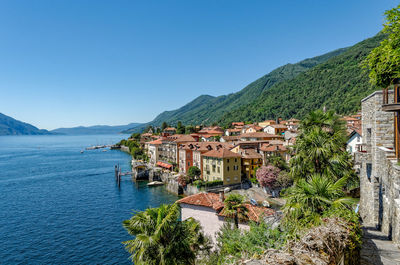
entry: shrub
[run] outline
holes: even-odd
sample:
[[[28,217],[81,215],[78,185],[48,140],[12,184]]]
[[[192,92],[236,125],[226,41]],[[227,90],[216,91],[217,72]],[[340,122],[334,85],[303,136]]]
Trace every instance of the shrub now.
[[[273,188],[277,180],[278,175],[280,172],[281,171],[277,168],[271,165],[267,166],[263,166],[258,169],[256,173],[257,179],[261,186],[264,187]]]

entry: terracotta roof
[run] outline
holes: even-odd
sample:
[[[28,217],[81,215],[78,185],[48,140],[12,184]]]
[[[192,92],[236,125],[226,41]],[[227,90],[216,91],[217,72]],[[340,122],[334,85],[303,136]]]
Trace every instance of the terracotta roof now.
[[[245,204],[245,206],[247,209],[247,213],[248,217],[251,221],[258,222],[261,220],[259,219],[266,216],[270,216],[275,214],[275,211],[272,209],[264,207],[256,206],[255,206],[251,204]],[[224,210],[226,209],[222,209],[218,215],[221,216],[228,217],[228,216]]]
[[[262,155],[258,153],[257,152],[256,150],[252,149],[241,149],[240,148],[239,153],[243,158],[248,159],[261,159],[262,157]]]
[[[206,133],[219,133],[224,131],[221,127],[217,126],[213,126],[215,127],[205,127],[198,132],[199,133],[201,134]]]
[[[262,145],[260,149],[262,151],[272,152],[279,151],[285,151],[283,152],[287,151],[287,148],[285,146],[281,145],[273,145],[269,144],[267,145]]]
[[[239,134],[238,136],[224,136],[220,137],[222,138],[226,141],[232,141],[239,140],[240,138]]]
[[[242,139],[243,138],[271,138],[276,137],[280,138],[281,137],[280,135],[276,135],[270,134],[263,132],[254,132],[252,133],[247,133],[240,135]]]
[[[271,140],[267,143],[274,145],[283,145],[286,143],[284,141],[280,140]]]
[[[218,194],[212,193],[206,193],[202,192],[194,195],[188,196],[177,201],[179,203],[183,203],[191,205],[195,205],[200,206],[212,208],[217,211],[223,208],[224,207],[224,203],[220,201],[219,196]]]
[[[240,132],[241,130],[242,129],[234,128],[232,129],[228,129],[225,131],[232,132]]]
[[[194,138],[190,135],[178,135],[178,137],[173,141],[178,142],[196,142],[196,139]]]
[[[169,128],[165,128],[164,131],[176,131],[176,128],[172,127],[167,127]]]
[[[151,141],[146,143],[148,144],[157,145],[162,144],[162,140],[160,139],[156,139],[158,140]]]
[[[272,126],[270,127],[277,128],[282,128],[287,129],[287,126],[286,125],[278,124],[271,124],[273,125],[269,125],[266,127]]]
[[[232,122],[233,127],[234,126],[236,125],[243,126],[244,124],[244,122]]]
[[[237,157],[241,157],[240,154],[235,153],[225,148],[220,148],[217,150],[212,150],[203,154],[203,156],[211,157],[224,158]]]
[[[140,136],[143,137],[152,136],[152,133],[144,133]]]
[[[266,120],[262,122],[271,122],[269,123],[274,122],[275,123],[277,121],[273,120]]]

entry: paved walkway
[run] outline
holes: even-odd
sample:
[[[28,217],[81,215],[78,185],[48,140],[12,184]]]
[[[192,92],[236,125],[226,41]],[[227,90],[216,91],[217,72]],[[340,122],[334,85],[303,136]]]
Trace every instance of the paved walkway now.
[[[363,229],[364,234],[363,237],[363,245],[361,251],[361,258],[360,265],[400,265],[400,249],[389,240],[383,233],[372,227],[365,226]]]

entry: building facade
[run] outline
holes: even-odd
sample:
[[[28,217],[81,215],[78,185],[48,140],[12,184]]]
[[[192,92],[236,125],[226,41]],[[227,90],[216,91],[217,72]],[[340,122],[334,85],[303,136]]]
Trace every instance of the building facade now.
[[[400,244],[400,167],[395,156],[394,145],[394,114],[382,110],[383,95],[382,91],[377,91],[362,100],[362,143],[358,146],[355,155],[355,166],[360,178],[360,214],[364,224],[375,226],[380,229],[391,239],[398,245]],[[388,96],[393,97],[393,93]]]
[[[241,183],[241,158],[240,154],[232,152],[227,149],[223,148],[218,149],[207,152],[202,155],[203,167],[203,179],[206,181],[214,181],[218,180],[223,181],[224,185],[236,184]]]

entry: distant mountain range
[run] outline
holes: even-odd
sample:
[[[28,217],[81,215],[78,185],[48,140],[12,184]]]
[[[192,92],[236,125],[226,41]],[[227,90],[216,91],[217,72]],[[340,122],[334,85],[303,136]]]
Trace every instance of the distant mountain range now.
[[[280,67],[253,82],[238,92],[216,97],[208,95],[202,95],[182,107],[175,110],[162,112],[153,121],[140,125],[124,132],[130,133],[142,131],[147,125],[159,126],[165,121],[171,125],[175,125],[179,120],[184,124],[203,124],[207,125],[217,122],[221,124],[227,124],[233,121],[260,121],[279,117],[286,118],[294,117],[301,118],[310,111],[326,106],[340,114],[346,114],[356,112],[360,107],[360,100],[378,88],[368,83],[367,73],[361,69],[360,63],[373,48],[377,47],[386,36],[381,33],[371,38],[365,40],[350,47],[336,50],[323,55],[301,61],[294,64],[288,64]]]
[[[44,135],[53,134],[53,133],[43,129],[39,129],[36,127],[30,124],[20,121],[8,116],[1,113],[0,114],[0,135]]]
[[[51,132],[60,134],[73,135],[84,135],[105,134],[116,134],[126,130],[130,128],[134,128],[142,124],[138,123],[131,123],[127,125],[110,126],[106,125],[100,125],[90,126],[86,127],[82,126],[70,128],[60,128],[52,130]]]

